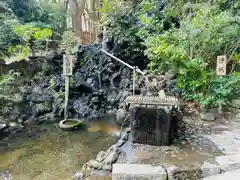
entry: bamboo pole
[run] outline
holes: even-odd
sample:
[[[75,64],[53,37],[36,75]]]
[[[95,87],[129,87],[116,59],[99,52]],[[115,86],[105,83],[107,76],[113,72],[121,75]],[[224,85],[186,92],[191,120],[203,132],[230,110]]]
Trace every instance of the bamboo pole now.
[[[69,78],[70,80],[69,75],[66,75],[65,78],[65,96],[64,111],[64,120],[67,120],[68,116],[68,107],[69,93]]]
[[[133,70],[134,70],[134,67],[125,62],[120,59],[109,53],[103,49],[101,49],[102,52],[116,60],[128,67]],[[148,84],[150,84],[149,80],[145,77],[145,73],[142,71],[137,67],[135,67],[135,74],[137,72],[141,74],[143,76],[147,83]],[[150,89],[148,85],[147,86],[147,88]]]
[[[125,62],[120,59],[109,53],[103,49],[101,49],[102,52],[116,60],[128,67],[133,70],[134,70],[134,67]],[[144,72],[139,69],[140,68],[135,68],[135,71],[143,75],[144,75]]]
[[[46,42],[45,53],[45,55],[47,55],[48,49],[49,40],[47,38]]]
[[[133,73],[133,97],[135,94],[135,80],[136,76],[135,78],[136,74],[136,66],[134,66]]]
[[[72,65],[73,67],[72,62],[73,64],[72,60],[72,56],[70,55],[64,55],[63,72],[64,77],[65,75],[65,94],[64,111],[64,119],[66,120],[68,117],[68,108],[69,92],[70,77],[72,74]]]

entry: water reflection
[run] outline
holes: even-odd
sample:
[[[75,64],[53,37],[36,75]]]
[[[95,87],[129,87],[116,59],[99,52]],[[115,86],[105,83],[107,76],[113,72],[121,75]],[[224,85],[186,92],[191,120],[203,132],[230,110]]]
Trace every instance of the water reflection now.
[[[68,179],[73,174],[81,169],[82,165],[90,159],[94,158],[100,150],[105,150],[114,143],[116,143],[117,138],[108,134],[117,131],[119,131],[114,123],[105,124],[110,121],[99,120],[97,121],[89,122],[89,131],[79,131],[69,132],[60,130],[57,126],[51,126],[46,127],[46,132],[30,137],[18,137],[6,140],[2,140],[2,145],[0,155],[0,172],[6,174],[10,172],[14,180],[60,180]]]

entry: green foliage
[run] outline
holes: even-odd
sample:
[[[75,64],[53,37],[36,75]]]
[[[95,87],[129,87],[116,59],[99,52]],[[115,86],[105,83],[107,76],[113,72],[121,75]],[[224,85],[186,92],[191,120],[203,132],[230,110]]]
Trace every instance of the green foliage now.
[[[26,23],[26,24],[18,26],[14,26],[14,30],[16,34],[26,41],[28,41],[32,38],[33,38],[37,40],[47,40],[52,34],[52,30],[49,28],[43,27],[36,23]]]
[[[215,77],[211,82],[211,84],[208,91],[207,97],[201,100],[201,104],[207,105],[211,104],[218,105],[226,105],[230,103],[231,103],[230,100],[237,96],[239,96],[240,78],[237,76],[233,74],[234,75],[227,75],[222,77],[220,76]]]
[[[60,43],[60,48],[65,51],[68,52],[72,52],[73,48],[76,46],[77,42],[77,37],[76,37],[74,32],[70,31],[65,31],[63,34],[62,39]]]
[[[21,74],[17,73],[19,72],[9,71],[9,73],[5,75],[1,75],[0,78],[0,84],[1,88],[2,86],[11,85],[12,83],[15,79],[17,77]]]
[[[50,78],[49,83],[51,89],[53,89],[55,84],[55,82],[53,78]]]
[[[65,8],[62,3],[50,3],[50,1],[42,0],[40,2],[41,9],[42,7],[42,12],[41,21],[50,26],[53,30],[54,34],[61,35],[63,34],[67,27],[67,13]]]
[[[10,8],[11,8],[15,15],[21,23],[25,23],[35,21],[40,21],[41,15],[42,17],[42,10],[38,0],[7,0],[7,3]]]
[[[5,99],[7,98],[8,100],[8,96],[10,96],[11,95],[14,90],[15,92],[14,84],[17,79],[20,75],[20,73],[16,72],[15,72],[12,70],[7,73],[9,74],[1,75],[0,78],[0,101],[1,99]]]
[[[8,52],[9,47],[14,43],[14,39],[16,39],[16,34],[15,36],[14,32],[11,27],[8,23],[0,20],[1,21],[0,24],[1,24],[0,27],[0,56],[3,56],[7,54]]]
[[[166,63],[172,67],[174,65],[178,65],[177,60],[181,63],[192,63],[192,61],[186,61],[197,58],[202,60],[200,62],[206,63],[210,65],[214,63],[216,59],[216,55],[221,54],[226,54],[230,55],[232,49],[233,49],[240,34],[239,17],[234,16],[231,12],[221,12],[215,13],[216,9],[207,6],[202,9],[196,12],[196,15],[192,18],[188,17],[182,20],[180,28],[173,28],[161,34],[154,34],[149,36],[146,42],[147,47],[149,47],[146,52],[149,57],[154,61],[158,63],[160,67],[166,67]],[[190,51],[191,47],[193,51],[191,55]]]
[[[31,51],[34,56],[34,52],[38,49],[40,45],[52,36],[52,31],[50,28],[39,26],[39,24],[37,23],[27,23],[23,25],[14,25],[13,28],[15,33],[21,41],[21,44],[17,44],[16,46],[12,46],[9,48],[9,52],[12,54],[16,54],[17,52],[17,57],[18,55],[20,59],[30,54]]]
[[[109,1],[106,1],[107,3],[111,2],[110,5],[106,5],[108,8],[102,9],[100,14],[104,17],[103,18],[101,23],[106,27],[108,36],[110,37],[114,37],[114,43],[117,48],[118,53],[125,56],[123,57],[127,59],[129,58],[134,62],[136,58],[136,64],[137,60],[145,58],[146,59],[144,56],[144,52],[145,46],[142,44],[143,40],[138,36],[137,35],[138,32],[140,27],[137,23],[137,18],[136,13],[138,10],[137,5],[135,1],[129,0],[121,0],[119,1],[113,0]],[[109,8],[113,9],[113,11],[108,12]],[[144,64],[140,62],[139,64]],[[116,4],[113,3],[116,2]]]
[[[0,56],[4,56],[7,54],[8,50],[8,48],[12,45],[10,44],[14,44],[14,40],[16,40],[17,39],[11,26],[11,24],[17,21],[15,16],[11,9],[9,8],[7,3],[5,2],[7,1],[0,1]]]
[[[111,19],[116,18],[125,14],[128,13],[132,6],[132,2],[131,1],[119,0],[103,0],[102,3],[102,5],[100,9],[101,15],[101,23],[106,24],[104,25],[108,24]]]
[[[223,77],[215,77],[216,61],[216,57],[223,54],[227,56],[237,63],[239,60],[240,15],[236,14],[234,8],[237,3],[235,0],[230,6],[225,0],[214,4],[207,3],[197,4],[187,4],[183,1],[177,1],[174,6],[171,1],[165,4],[161,11],[155,1],[141,1],[140,7],[141,11],[138,14],[138,18],[142,25],[141,31],[139,29],[138,35],[145,40],[144,45],[148,48],[144,51],[151,61],[150,66],[152,70],[154,67],[165,71],[169,69],[173,69],[178,70],[178,79],[177,86],[183,91],[183,95],[186,99],[196,101],[206,105],[215,105],[226,104],[236,92],[236,88],[239,83],[240,79],[233,74]],[[186,6],[192,10],[190,14],[183,11]],[[180,20],[180,27],[176,22],[176,15]],[[228,8],[222,11],[223,7]]]
[[[40,0],[42,1],[34,0],[0,0],[0,56],[9,56],[12,52],[12,50],[22,53],[21,57],[26,55],[33,50],[30,46],[35,46],[37,49],[42,48],[41,45],[43,39],[47,39],[43,36],[51,37],[49,35],[50,28],[55,38],[59,38],[60,35],[65,31],[66,27],[66,9],[62,3],[51,3],[50,1]],[[23,39],[20,34],[24,33]],[[37,28],[41,28],[41,31],[35,29]],[[27,29],[27,32],[23,31]],[[36,31],[33,34],[32,31]],[[44,29],[47,27],[49,29]]]
[[[123,49],[123,51],[139,54],[143,54],[144,50],[150,61],[149,65],[152,71],[156,68],[166,71],[169,69],[174,69],[178,70],[178,87],[183,90],[183,94],[186,99],[197,101],[206,104],[221,104],[231,97],[236,91],[235,87],[238,83],[238,76],[231,74],[225,77],[220,78],[215,76],[216,56],[218,55],[225,54],[237,63],[239,62],[239,21],[239,2],[236,0],[232,1],[222,0],[215,0],[210,3],[206,0],[196,1],[191,0],[163,1],[144,0],[139,3],[130,0],[126,1],[104,0],[101,10],[102,17],[101,22],[110,29],[115,41],[120,45],[119,49]],[[44,1],[38,3],[33,0],[28,0],[27,3],[20,1],[14,1],[16,7],[17,4],[29,12],[29,5],[33,4],[32,9],[38,9],[28,17],[24,18],[15,13],[21,22],[36,21],[44,22],[44,24],[50,24],[53,31],[61,34],[65,28],[66,10],[58,4],[54,4]],[[61,43],[61,49],[70,52],[77,42],[75,35],[70,31],[65,31]],[[229,82],[228,86],[221,86],[225,92],[221,94],[216,90],[223,82]],[[31,35],[26,38],[29,42],[35,35]]]
[[[155,68],[165,71],[173,69],[178,71],[177,87],[182,90],[184,98],[188,100],[197,101],[205,105],[223,105],[228,103],[234,95],[239,93],[238,89],[240,80],[239,73],[235,72],[234,66],[228,75],[223,77],[218,77],[215,75],[216,63],[216,56],[226,54],[235,65],[240,63],[240,4],[239,0],[212,0],[214,1],[202,0],[198,1],[192,0],[144,0],[140,1],[124,0],[104,0],[100,11],[102,16],[101,23],[110,30],[110,35],[114,35],[114,42],[118,49],[119,54],[124,54],[126,60],[129,56],[132,61],[139,61],[143,59],[147,56],[149,60],[149,68],[152,72]],[[10,49],[10,52],[20,52],[24,55],[33,50],[39,47],[41,43],[54,34],[63,34],[60,48],[70,53],[77,43],[77,39],[72,31],[66,31],[66,10],[61,3],[55,3],[45,0],[8,0],[6,1],[0,0],[0,9],[6,16],[0,16],[0,52],[6,55],[6,50]]]

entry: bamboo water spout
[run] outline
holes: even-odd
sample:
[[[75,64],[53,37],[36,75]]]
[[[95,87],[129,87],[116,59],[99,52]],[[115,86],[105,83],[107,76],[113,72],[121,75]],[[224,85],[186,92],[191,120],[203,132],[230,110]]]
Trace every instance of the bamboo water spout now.
[[[101,80],[101,73],[102,72],[98,71],[97,70],[98,78],[99,87],[98,87],[100,91],[102,89]]]
[[[116,60],[128,67],[133,70],[135,69],[136,71],[137,72],[143,75],[143,76],[146,74],[137,67],[135,68],[127,63],[116,57],[109,53],[103,49],[101,49],[102,52]]]
[[[101,49],[102,52],[114,59],[126,66],[133,70],[133,95],[135,95],[135,78],[136,72],[140,73],[145,79],[148,83],[149,85],[149,82],[147,78],[145,77],[145,73],[138,68],[139,67],[133,66],[132,66],[118,58],[104,50],[105,49]],[[147,88],[149,89],[148,85]]]

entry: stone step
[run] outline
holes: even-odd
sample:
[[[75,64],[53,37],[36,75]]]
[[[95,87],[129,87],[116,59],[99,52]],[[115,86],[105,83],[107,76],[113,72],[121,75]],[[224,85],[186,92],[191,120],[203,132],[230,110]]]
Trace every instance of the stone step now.
[[[86,180],[112,180],[112,177],[110,176],[90,176],[85,179]]]
[[[233,155],[217,156],[215,160],[216,160],[216,161],[219,165],[222,170],[225,171],[229,171],[233,170],[238,169],[240,168],[240,154],[231,154]]]
[[[112,175],[112,180],[137,180],[141,179],[148,180],[163,180],[167,179],[167,174],[165,170],[164,170],[162,166],[153,166],[149,164],[113,164]]]
[[[239,180],[240,178],[240,169],[236,169],[236,170],[226,172],[222,174],[215,175],[204,178],[203,180]]]

